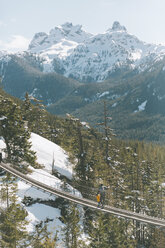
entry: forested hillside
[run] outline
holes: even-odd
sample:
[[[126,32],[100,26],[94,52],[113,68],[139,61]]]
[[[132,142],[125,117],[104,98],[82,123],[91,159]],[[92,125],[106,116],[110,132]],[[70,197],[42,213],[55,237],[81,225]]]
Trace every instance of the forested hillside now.
[[[135,139],[163,144],[165,140],[165,133],[164,133],[165,117],[164,107],[165,83],[164,60],[163,60],[156,63],[140,74],[123,73],[122,76],[111,77],[111,79],[103,82],[86,84],[80,85],[77,89],[53,104],[48,106],[47,109],[52,113],[60,115],[65,115],[66,112],[72,113],[75,116],[90,123],[92,126],[97,128],[97,123],[101,121],[103,117],[103,113],[102,109],[103,101],[106,101],[109,114],[112,118],[111,127],[115,129],[119,138],[126,139]]]
[[[0,59],[1,74],[3,75],[2,86],[6,92],[23,100],[27,90],[29,95],[43,101],[43,103],[48,111],[53,114],[65,117],[67,112],[83,121],[89,122],[91,126],[97,128],[97,123],[101,121],[103,117],[103,101],[106,101],[108,111],[112,118],[111,127],[115,128],[118,138],[125,139],[137,139],[143,141],[153,142],[161,144],[164,144],[165,140],[164,126],[165,124],[165,112],[164,108],[165,100],[165,72],[164,67],[165,63],[164,59],[156,61],[139,73],[136,70],[132,71],[122,71],[113,75],[105,81],[101,82],[96,82],[86,83],[77,81],[71,78],[67,78],[57,73],[53,72],[43,73],[40,62],[40,58],[26,52],[22,55],[7,55],[5,62]]]
[[[99,185],[103,184],[107,187],[106,194],[106,204],[161,218],[165,218],[165,147],[150,143],[146,144],[139,141],[125,141],[117,139],[117,135],[116,131],[111,129],[111,119],[108,112],[106,102],[102,102],[102,120],[98,124],[100,132],[87,124],[68,114],[65,118],[60,118],[47,113],[40,101],[26,94],[24,101],[12,98],[1,90],[0,93],[0,135],[6,144],[6,161],[11,162],[17,169],[30,174],[29,164],[38,169],[40,165],[36,163],[36,154],[31,151],[31,145],[28,140],[32,131],[54,142],[64,148],[70,155],[70,161],[75,164],[75,173],[74,177],[70,182],[65,177],[66,183],[71,184],[75,188],[80,191],[84,198],[94,199]],[[165,236],[164,230],[142,223],[121,218],[84,208],[83,222],[80,229],[80,223],[81,215],[78,206],[69,203],[59,199],[58,203],[61,211],[61,219],[65,226],[63,231],[65,238],[65,247],[86,247],[129,248],[133,247],[164,248]],[[42,223],[36,227],[35,232],[30,234],[26,232],[22,227],[25,226],[27,213],[16,200],[17,182],[14,178],[3,172],[1,192],[1,201],[8,198],[8,205],[1,213],[0,218],[1,222],[0,226],[1,244],[2,247],[29,247],[29,243],[32,247],[60,247],[58,243],[58,233],[54,232],[53,238]],[[13,223],[13,212],[16,218],[15,218],[17,229]],[[80,239],[80,234],[84,233],[86,239]],[[8,192],[8,187],[12,184],[12,191]],[[57,172],[56,176],[60,176]],[[53,201],[49,204],[53,205]]]

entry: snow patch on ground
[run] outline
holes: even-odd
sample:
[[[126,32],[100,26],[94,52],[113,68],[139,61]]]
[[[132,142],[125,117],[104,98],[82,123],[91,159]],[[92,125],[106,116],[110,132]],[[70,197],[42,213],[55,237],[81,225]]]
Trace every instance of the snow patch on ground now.
[[[73,170],[74,166],[69,162],[69,158],[66,152],[66,151],[56,144],[34,133],[31,134],[32,150],[34,150],[36,152],[37,158],[37,162],[42,165],[44,165],[45,169],[46,170],[50,173],[52,170],[52,168],[53,156],[55,161],[54,163],[54,167],[58,172],[67,177],[71,179],[73,174]]]
[[[61,226],[63,225],[59,218],[61,216],[60,211],[59,209],[44,205],[44,204],[37,203],[33,205],[26,208],[29,214],[27,218],[27,219],[30,223],[27,228],[28,228],[28,231],[32,231],[34,230],[34,226],[42,220],[46,220],[46,218],[48,218],[53,221],[51,221],[49,222],[49,226],[48,230],[52,232],[53,233],[55,233],[55,230],[60,230]]]
[[[112,106],[112,107],[116,107],[117,106],[117,102],[115,102]]]
[[[32,173],[28,175],[30,177],[41,182],[57,189],[62,190],[63,182],[59,179],[51,174],[52,170],[52,165],[53,155],[54,153],[55,164],[55,169],[63,175],[71,179],[73,174],[73,170],[74,166],[69,162],[69,158],[65,150],[56,144],[32,132],[31,136],[32,150],[36,151],[37,158],[37,162],[43,165],[43,169],[35,169],[31,166]],[[48,206],[41,203],[36,203],[30,206],[24,206],[28,213],[27,220],[30,222],[26,229],[30,232],[34,230],[34,225],[42,221],[46,220],[46,218],[52,219],[48,224],[48,230],[55,234],[55,230],[59,230],[58,238],[62,241],[62,236],[59,237],[63,223],[58,219],[61,215],[59,209]],[[35,188],[29,185],[22,181],[18,180],[18,201],[21,203],[24,198],[29,196],[35,200],[39,199],[43,201],[54,200],[56,199],[56,196],[51,195]],[[82,197],[79,192],[69,185],[67,185],[67,191],[80,197]],[[4,141],[0,137],[0,152],[6,147]],[[5,157],[5,153],[3,151],[3,158]]]
[[[145,101],[138,106],[138,110],[133,111],[136,113],[137,112],[144,111],[147,103],[147,100]]]

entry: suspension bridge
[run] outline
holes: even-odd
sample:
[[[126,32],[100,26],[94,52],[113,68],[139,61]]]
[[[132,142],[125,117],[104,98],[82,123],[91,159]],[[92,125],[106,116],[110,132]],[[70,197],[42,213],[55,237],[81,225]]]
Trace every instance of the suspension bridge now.
[[[152,217],[147,215],[134,212],[109,206],[110,205],[105,205],[104,209],[97,208],[97,203],[94,201],[84,198],[72,194],[52,187],[36,180],[27,175],[25,175],[19,171],[13,168],[12,165],[8,163],[8,164],[1,162],[0,167],[26,183],[27,183],[36,188],[55,196],[61,197],[68,200],[81,205],[100,211],[108,213],[122,217],[126,219],[130,219],[138,221],[142,223],[147,224],[153,225],[165,228],[165,219],[155,218],[157,217]]]

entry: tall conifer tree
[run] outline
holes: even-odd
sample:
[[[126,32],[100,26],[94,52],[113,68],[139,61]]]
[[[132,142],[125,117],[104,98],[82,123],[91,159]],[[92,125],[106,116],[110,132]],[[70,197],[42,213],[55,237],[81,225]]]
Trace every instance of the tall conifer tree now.
[[[0,115],[1,119],[0,124],[1,135],[3,138],[5,142],[6,146],[7,157],[8,161],[21,165],[23,168],[26,165],[22,163],[25,162],[25,161],[33,166],[35,165],[35,162],[36,158],[35,154],[31,149],[31,143],[29,142],[30,134],[28,128],[25,124],[22,114],[20,106],[19,106],[11,100],[7,98],[1,98],[0,101]]]

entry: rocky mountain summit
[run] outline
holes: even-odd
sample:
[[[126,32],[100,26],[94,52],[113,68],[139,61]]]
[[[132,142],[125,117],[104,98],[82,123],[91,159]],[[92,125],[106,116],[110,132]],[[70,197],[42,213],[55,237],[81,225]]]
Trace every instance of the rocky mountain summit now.
[[[64,25],[58,26],[51,30],[50,31],[49,35],[43,32],[40,32],[34,35],[34,37],[31,42],[29,46],[29,51],[32,52],[45,52],[51,49],[57,52],[57,54],[60,54],[60,49],[58,53],[58,51],[57,46],[54,46],[60,43],[65,46],[65,45],[70,43],[70,47],[75,42],[76,44],[85,42],[88,38],[92,36],[92,35],[82,30],[82,26],[81,25],[77,25],[73,26],[72,23],[65,23]],[[65,44],[65,41],[68,41],[68,43],[66,42]]]
[[[84,82],[101,82],[111,77],[129,72],[136,74],[144,71],[148,69],[152,70],[152,65],[156,62],[162,60],[165,54],[165,46],[161,45],[151,44],[146,43],[140,40],[136,37],[128,32],[126,28],[116,21],[107,31],[101,34],[91,34],[84,31],[81,25],[74,25],[71,23],[66,23],[60,26],[54,28],[47,34],[44,32],[40,32],[34,35],[27,51],[25,52],[10,55],[6,52],[0,51],[0,76],[4,77],[4,69],[12,58],[16,57],[27,61],[30,66],[39,68],[44,73],[53,72],[60,74],[68,78],[72,78]]]
[[[70,77],[80,81],[90,82],[95,81],[99,82],[105,80],[119,71],[133,71],[140,72],[150,67],[152,63],[161,59],[165,54],[165,46],[145,43],[133,35],[128,33],[127,29],[118,22],[117,21],[113,23],[112,28],[101,34],[92,35],[84,31],[80,25],[75,26],[70,23],[66,23],[61,26],[53,28],[48,35],[42,32],[36,34],[30,44],[28,51],[32,53],[36,53],[43,58],[43,70],[46,72],[51,72],[53,71],[61,74],[67,77]]]

